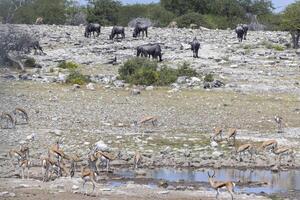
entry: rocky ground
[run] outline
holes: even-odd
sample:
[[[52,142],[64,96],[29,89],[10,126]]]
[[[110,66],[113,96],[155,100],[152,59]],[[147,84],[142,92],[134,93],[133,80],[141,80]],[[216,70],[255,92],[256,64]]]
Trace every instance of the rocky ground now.
[[[83,38],[84,27],[60,26],[29,26],[21,25],[17,27],[33,32],[39,36],[46,55],[32,55],[42,67],[41,69],[28,69],[25,77],[35,81],[25,81],[18,77],[19,71],[1,67],[0,90],[0,111],[11,112],[16,106],[25,108],[29,112],[30,122],[26,125],[17,125],[15,129],[2,129],[0,145],[0,176],[4,178],[0,183],[1,190],[16,193],[15,199],[38,199],[44,194],[50,199],[54,197],[67,199],[94,198],[72,193],[64,187],[60,193],[50,187],[53,182],[44,183],[34,180],[27,183],[14,178],[14,173],[9,166],[7,156],[8,149],[18,148],[19,143],[34,133],[35,139],[30,145],[34,165],[39,165],[39,157],[46,154],[47,147],[58,139],[62,139],[64,151],[69,154],[77,153],[84,158],[92,145],[99,140],[104,141],[119,158],[112,162],[112,168],[132,166],[134,151],[140,151],[143,155],[142,167],[155,167],[168,166],[201,168],[206,167],[262,168],[272,170],[299,168],[300,164],[299,144],[300,140],[300,66],[299,51],[288,49],[278,52],[274,45],[285,45],[290,40],[287,32],[250,32],[247,40],[241,44],[237,42],[234,32],[230,30],[224,31],[211,30],[207,31],[184,29],[170,29],[150,28],[148,39],[132,39],[130,28],[126,29],[127,38],[123,41],[109,41],[108,37],[111,27],[104,27],[99,38]],[[164,64],[174,68],[185,61],[202,74],[213,73],[215,78],[225,83],[225,87],[208,90],[203,89],[203,80],[181,80],[167,88],[148,87],[141,90],[141,95],[132,95],[130,86],[118,83],[115,79],[119,65],[105,64],[115,56],[120,64],[127,59],[134,56],[136,45],[157,42],[162,43]],[[235,148],[224,141],[218,144],[210,142],[213,127],[229,128],[234,126],[238,130],[237,145],[251,142],[258,148],[262,141],[269,139],[277,139],[280,146],[289,146],[295,150],[295,164],[284,158],[279,167],[274,155],[258,154],[253,161],[247,156],[240,160],[235,153]],[[207,199],[212,198],[215,193],[206,191],[202,188],[196,191],[170,191],[165,195],[163,189],[150,189],[144,186],[129,183],[124,186],[113,188],[114,192],[102,191],[106,186],[102,184],[97,191],[99,196],[104,195],[104,199],[117,199],[123,194],[130,199]],[[96,82],[93,89],[83,86],[76,88],[59,82],[67,72],[59,70],[56,66],[61,60],[71,60],[82,65],[80,69],[83,73],[91,75]],[[202,47],[199,52],[200,59],[193,59],[187,44],[195,35],[200,39]],[[153,127],[150,123],[138,128],[132,125],[134,121],[148,115],[158,116],[158,127]],[[274,119],[275,114],[284,118],[284,133],[278,133]],[[14,188],[10,186],[22,184],[36,185],[40,186],[30,192],[25,188]],[[263,197],[242,196],[238,199],[263,199]],[[141,189],[137,195],[132,187]],[[8,28],[0,24],[1,29]]]

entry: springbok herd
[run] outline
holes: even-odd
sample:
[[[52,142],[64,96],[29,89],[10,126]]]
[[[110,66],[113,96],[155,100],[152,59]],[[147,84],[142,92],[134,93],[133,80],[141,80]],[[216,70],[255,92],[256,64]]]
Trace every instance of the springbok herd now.
[[[48,148],[48,155],[41,156],[40,161],[42,170],[42,177],[43,181],[46,181],[63,176],[68,176],[73,177],[76,171],[77,165],[81,165],[81,177],[83,181],[83,190],[84,190],[86,182],[91,182],[93,186],[93,194],[97,181],[97,176],[99,176],[99,163],[106,163],[106,172],[109,172],[109,162],[119,157],[119,154],[115,155],[111,152],[101,149],[96,146],[89,152],[85,159],[83,159],[78,155],[67,155],[61,147],[60,148],[61,141],[58,140]],[[240,145],[239,147],[235,148],[235,154],[238,155],[241,162],[241,156],[245,156],[246,153],[250,155],[250,159],[251,161],[254,153],[259,154],[259,151],[267,156],[271,153],[277,156],[280,166],[281,164],[281,156],[290,156],[292,162],[295,162],[293,149],[288,147],[279,147],[277,140],[268,140],[263,142],[257,147],[253,144],[249,143]],[[27,178],[29,178],[29,170],[32,165],[32,161],[29,156],[29,145],[27,143],[22,145],[17,149],[13,149],[8,152],[11,166],[14,170],[21,169],[21,176],[23,180],[27,169]],[[1,113],[1,128],[13,128],[18,124],[24,124],[29,122],[29,118],[27,112],[21,108],[15,108],[10,115],[10,113]],[[237,129],[231,128],[228,130],[228,134],[223,138],[223,130],[220,128],[214,128],[214,132],[210,138],[211,142],[215,142],[217,143],[227,141],[228,144],[235,146],[236,144]],[[215,171],[212,176],[208,171],[208,180],[212,188],[214,188],[217,192],[216,198],[218,198],[219,193],[219,189],[225,187],[230,194],[232,199],[235,185],[232,181],[227,181],[223,182],[214,180]],[[158,118],[154,116],[148,116],[138,121],[134,121],[134,126],[140,126],[146,123],[151,123],[153,126],[157,126]],[[142,160],[142,155],[140,152],[136,152],[134,156],[134,168],[137,169]],[[275,115],[275,121],[278,125],[279,132],[281,131],[283,118]],[[87,189],[84,193],[87,194]],[[34,137],[30,139],[34,140]]]

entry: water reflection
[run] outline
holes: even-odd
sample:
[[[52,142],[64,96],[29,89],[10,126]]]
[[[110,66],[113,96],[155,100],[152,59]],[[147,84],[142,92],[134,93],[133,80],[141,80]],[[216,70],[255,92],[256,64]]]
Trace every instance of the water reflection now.
[[[220,169],[215,171],[216,180],[231,180],[235,182],[247,183],[250,182],[264,182],[269,184],[261,186],[248,187],[247,185],[238,187],[236,189],[237,191],[253,193],[259,193],[263,192],[268,194],[277,193],[286,193],[292,190],[300,190],[300,170],[295,170],[283,171],[276,173],[274,173],[268,170],[249,170],[227,169]],[[186,169],[182,170],[170,168],[160,168],[158,169],[148,170],[146,177],[156,179],[162,179],[173,182],[177,181],[194,182],[207,182],[207,171],[200,171],[190,170]],[[127,169],[123,169],[116,173],[126,178],[134,178],[135,172]]]

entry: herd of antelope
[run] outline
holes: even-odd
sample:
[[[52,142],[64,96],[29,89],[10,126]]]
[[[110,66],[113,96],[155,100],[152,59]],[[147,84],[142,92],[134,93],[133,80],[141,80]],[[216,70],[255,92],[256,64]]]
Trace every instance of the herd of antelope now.
[[[48,148],[47,155],[40,158],[42,178],[43,181],[48,181],[55,177],[67,176],[74,177],[78,163],[81,165],[81,177],[83,181],[83,191],[87,182],[91,182],[93,186],[92,194],[94,192],[97,181],[97,177],[100,171],[99,166],[102,162],[106,163],[106,172],[109,173],[109,163],[118,157],[110,152],[101,150],[96,147],[90,150],[85,160],[86,162],[78,155],[67,155],[60,146],[61,142],[59,141]],[[258,150],[264,153],[272,153],[276,155],[281,166],[281,156],[289,155],[294,162],[293,152],[292,148],[286,147],[279,147],[277,140],[270,140],[264,141],[257,149],[253,144],[249,143],[243,144],[236,148],[236,142],[237,130],[233,128],[230,128],[227,135],[223,138],[223,129],[219,128],[214,128],[214,132],[210,140],[218,143],[223,141],[227,141],[231,145],[235,146],[235,153],[239,155],[239,159],[241,162],[241,155],[247,153],[251,156],[250,161],[254,153],[258,153]],[[32,165],[32,162],[29,157],[29,148],[28,144],[22,144],[19,149],[13,149],[8,152],[8,156],[12,167],[16,170],[17,168],[21,169],[21,176],[23,180],[25,177],[25,170],[27,170],[27,178],[29,178],[29,170]],[[20,107],[13,110],[12,114],[8,113],[1,113],[1,121],[5,120],[6,124],[2,122],[2,128],[14,128],[16,124],[27,123],[29,119],[26,111]],[[208,171],[208,180],[212,188],[217,191],[216,198],[218,198],[220,189],[225,187],[230,194],[233,200],[233,197],[235,184],[231,181],[215,181],[214,179],[215,171],[212,176]],[[153,126],[157,126],[158,118],[154,116],[148,116],[138,121],[134,121],[134,126],[139,126],[150,122]],[[134,168],[137,169],[142,159],[142,155],[140,152],[136,152],[133,159],[134,161]],[[283,120],[281,117],[275,116],[275,121],[278,125],[278,129],[280,132],[282,128],[281,124]],[[84,193],[87,194],[87,189]]]

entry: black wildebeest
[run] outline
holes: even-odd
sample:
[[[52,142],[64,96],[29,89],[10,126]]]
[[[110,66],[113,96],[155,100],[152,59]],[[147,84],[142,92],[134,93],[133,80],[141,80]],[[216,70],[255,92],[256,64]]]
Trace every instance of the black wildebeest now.
[[[101,31],[101,27],[100,24],[96,23],[90,23],[85,27],[85,31],[84,36],[87,37],[91,37],[91,33],[93,33],[94,38],[95,37],[94,33],[96,32],[97,33],[97,37],[99,36]]]
[[[109,39],[112,39],[110,40],[114,39],[115,35],[117,35],[117,38],[120,33],[122,35],[122,39],[126,38],[125,37],[125,31],[124,27],[120,26],[114,26],[112,29],[111,33],[109,37]]]
[[[141,31],[142,33],[142,37],[144,37],[144,33],[145,33],[147,38],[148,36],[148,26],[140,23],[137,23],[135,26],[133,33],[133,37],[137,37],[140,36]]]
[[[247,33],[249,28],[247,24],[243,24],[242,27],[244,31],[244,40],[246,40]]]
[[[237,37],[240,43],[241,42],[242,42],[244,34],[245,33],[243,27],[239,25],[239,26],[236,27],[235,31],[237,35]]]
[[[197,39],[195,36],[192,42],[190,42],[191,48],[192,52],[193,50],[193,56],[194,58],[198,58],[198,51],[200,47],[200,43]]]
[[[152,56],[153,59],[157,59],[158,58],[160,62],[162,61],[162,57],[161,48],[159,44],[145,44],[147,45],[142,45],[137,47],[137,56],[148,57]]]

